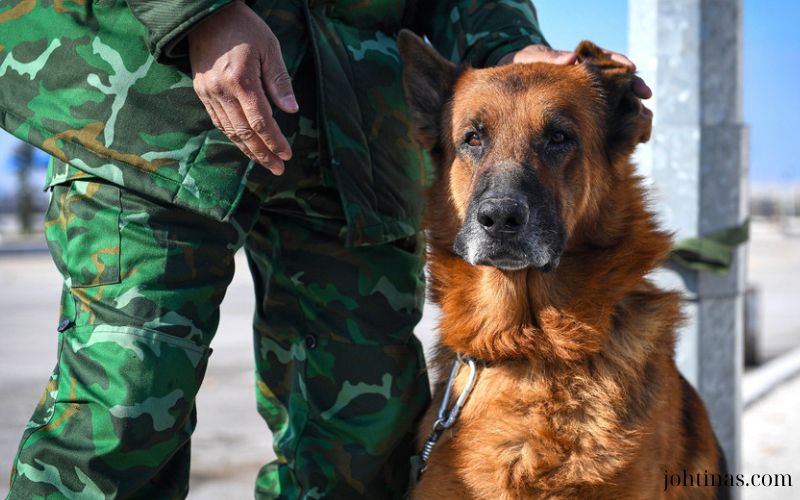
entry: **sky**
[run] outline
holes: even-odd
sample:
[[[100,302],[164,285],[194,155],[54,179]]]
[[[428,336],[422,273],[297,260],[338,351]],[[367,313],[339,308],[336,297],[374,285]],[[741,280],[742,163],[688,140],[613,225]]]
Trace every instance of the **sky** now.
[[[750,131],[750,180],[756,184],[800,184],[800,160],[796,154],[800,143],[800,43],[797,33],[800,22],[800,2],[793,0],[744,0],[743,108],[744,120]],[[627,54],[627,0],[537,0],[536,5],[541,27],[551,45],[556,48],[573,49],[581,39],[589,39],[603,47]],[[0,194],[13,183],[10,164],[7,160],[13,144],[11,139],[0,130]]]

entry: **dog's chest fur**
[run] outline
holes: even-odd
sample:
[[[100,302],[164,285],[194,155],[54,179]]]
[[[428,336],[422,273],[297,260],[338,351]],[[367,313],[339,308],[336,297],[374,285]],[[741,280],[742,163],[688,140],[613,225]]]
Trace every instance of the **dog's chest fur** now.
[[[579,362],[559,365],[532,360],[499,362],[480,367],[476,384],[454,428],[442,436],[431,459],[437,468],[450,467],[461,480],[465,493],[471,498],[611,498],[618,494],[614,485],[621,474],[651,474],[657,471],[640,471],[639,452],[651,442],[669,441],[669,435],[657,436],[646,433],[651,421],[671,411],[661,394],[667,394],[677,382],[669,369],[672,341],[671,326],[655,320],[646,296],[640,296],[619,307],[615,328],[602,352]],[[446,378],[454,354],[444,348],[437,356],[438,373]],[[467,380],[467,370],[462,368],[454,382],[453,393],[459,394]],[[432,409],[438,408],[444,391],[440,381]],[[430,410],[422,429],[430,428],[436,411]],[[661,381],[656,386],[644,386],[640,380],[644,378]],[[661,463],[670,463],[673,457],[659,457]],[[653,493],[642,491],[642,499]],[[649,350],[650,356],[640,356]]]

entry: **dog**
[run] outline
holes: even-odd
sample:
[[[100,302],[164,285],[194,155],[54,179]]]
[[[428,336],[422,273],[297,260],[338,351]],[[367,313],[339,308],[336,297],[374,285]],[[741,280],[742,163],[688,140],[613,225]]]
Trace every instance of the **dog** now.
[[[589,41],[577,47],[577,65],[517,64],[483,69],[457,68],[412,32],[402,31],[397,42],[404,65],[403,85],[418,140],[430,154],[437,171],[428,195],[425,220],[430,299],[440,306],[439,343],[432,365],[439,378],[433,404],[421,423],[418,447],[429,446],[422,475],[410,495],[415,499],[602,499],[725,498],[725,464],[701,398],[678,372],[674,360],[675,330],[682,320],[679,293],[660,290],[645,277],[669,255],[670,235],[659,228],[629,158],[637,144],[649,140],[652,117],[631,90],[633,70],[619,64]],[[465,401],[452,426],[445,425],[438,411],[447,392],[444,410],[463,392]],[[693,486],[676,486],[667,479],[674,473],[693,480]],[[458,355],[452,378],[447,377]],[[473,370],[474,385],[467,387]]]

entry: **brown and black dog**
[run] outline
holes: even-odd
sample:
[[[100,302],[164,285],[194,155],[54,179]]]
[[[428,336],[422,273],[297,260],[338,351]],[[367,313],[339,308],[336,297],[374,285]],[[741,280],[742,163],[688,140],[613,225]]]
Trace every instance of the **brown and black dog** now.
[[[456,424],[442,435],[412,496],[418,499],[607,499],[716,498],[726,492],[711,486],[671,486],[664,481],[667,474],[689,475],[718,483],[725,466],[702,401],[679,373],[674,362],[675,327],[681,322],[680,295],[655,288],[645,277],[667,256],[671,243],[646,206],[640,181],[629,158],[636,145],[649,139],[651,119],[631,90],[632,71],[614,62],[593,44],[584,41],[577,49],[579,65],[520,64],[484,69],[457,69],[411,32],[403,31],[398,40],[404,67],[404,87],[420,140],[432,156],[438,172],[429,193],[426,220],[430,297],[441,306],[440,345],[434,364],[439,373],[438,395],[420,427],[420,446],[431,430],[455,352],[486,362]],[[468,373],[461,369],[454,381],[454,395],[462,390]]]

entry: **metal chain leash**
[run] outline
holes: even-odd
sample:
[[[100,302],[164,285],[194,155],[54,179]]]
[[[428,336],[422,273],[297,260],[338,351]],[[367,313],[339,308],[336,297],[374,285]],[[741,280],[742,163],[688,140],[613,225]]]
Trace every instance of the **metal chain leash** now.
[[[416,473],[412,473],[412,477],[416,482],[427,467],[430,455],[443,432],[454,425],[466,401],[474,386],[477,376],[477,362],[474,358],[461,354],[457,354],[452,366],[442,401],[438,412],[437,419],[433,424],[431,433],[424,444],[421,453],[414,458],[418,459],[415,465]],[[455,379],[462,365],[467,365],[469,372],[467,381],[452,407],[448,411],[448,406],[453,389]]]

